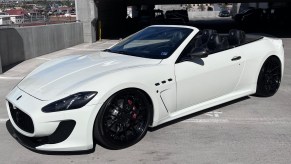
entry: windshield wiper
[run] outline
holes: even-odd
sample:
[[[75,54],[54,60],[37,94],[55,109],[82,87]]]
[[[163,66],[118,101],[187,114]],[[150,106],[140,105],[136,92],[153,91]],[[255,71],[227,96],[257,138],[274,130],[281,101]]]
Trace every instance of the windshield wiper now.
[[[104,52],[112,52],[111,49],[106,49],[104,50],[102,51]]]
[[[113,53],[117,53],[122,54],[129,55],[128,52],[124,51],[117,51]]]
[[[128,55],[133,56],[137,56],[135,55],[131,52],[121,50],[119,51],[113,51],[110,49],[106,49],[102,51],[107,52],[108,52],[120,54]]]
[[[106,49],[102,51],[105,52],[109,52],[123,54],[128,54],[128,52],[124,51],[113,51],[110,49]]]
[[[119,51],[115,51],[112,53],[116,53],[126,55],[133,55],[131,53],[127,51],[121,51],[123,50]]]

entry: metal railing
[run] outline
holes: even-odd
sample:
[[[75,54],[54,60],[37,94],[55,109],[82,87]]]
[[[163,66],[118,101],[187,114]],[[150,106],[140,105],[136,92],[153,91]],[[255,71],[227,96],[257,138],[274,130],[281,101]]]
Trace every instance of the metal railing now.
[[[25,18],[24,23],[18,24],[8,24],[0,25],[0,29],[7,28],[21,27],[30,26],[48,25],[53,24],[60,24],[67,23],[80,22],[80,20],[76,20],[64,19],[60,19],[46,20],[48,19],[42,20],[35,20],[34,18],[34,21],[27,21],[27,18],[26,20]]]

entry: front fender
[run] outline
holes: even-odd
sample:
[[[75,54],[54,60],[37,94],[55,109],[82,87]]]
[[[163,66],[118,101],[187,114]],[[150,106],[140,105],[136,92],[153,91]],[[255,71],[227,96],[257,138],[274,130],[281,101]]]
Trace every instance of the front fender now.
[[[169,114],[164,104],[163,104],[160,94],[165,90],[171,89],[176,90],[175,81],[168,82],[162,85],[162,81],[166,81],[168,79],[174,79],[174,67],[167,65],[158,65],[156,66],[152,66],[132,68],[118,71],[106,75],[90,82],[87,86],[91,87],[85,90],[96,90],[98,93],[94,99],[88,105],[97,104],[103,104],[110,96],[119,91],[124,89],[131,88],[136,88],[141,90],[145,92],[151,100],[153,107],[153,125],[160,120],[168,116]],[[170,95],[175,99],[177,95]],[[176,104],[176,100],[173,105],[174,107]],[[159,86],[155,85],[160,82]],[[85,86],[81,88],[86,88]]]

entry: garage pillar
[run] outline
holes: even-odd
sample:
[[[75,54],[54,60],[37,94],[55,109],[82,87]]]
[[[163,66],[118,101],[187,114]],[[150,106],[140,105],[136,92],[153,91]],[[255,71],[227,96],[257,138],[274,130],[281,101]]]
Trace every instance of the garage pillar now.
[[[96,24],[98,17],[98,13],[97,8],[95,4],[94,0],[75,0],[76,3],[77,19],[83,23],[84,42],[90,43],[95,42],[96,42],[96,28],[97,22]]]

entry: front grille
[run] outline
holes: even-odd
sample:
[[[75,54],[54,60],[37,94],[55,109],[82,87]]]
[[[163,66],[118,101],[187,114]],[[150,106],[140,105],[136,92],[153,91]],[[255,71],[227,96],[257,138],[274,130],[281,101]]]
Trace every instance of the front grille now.
[[[34,127],[33,122],[30,116],[25,113],[19,109],[15,107],[9,102],[9,106],[10,112],[14,122],[18,127],[24,131],[28,132],[29,133],[33,133],[34,131]]]

